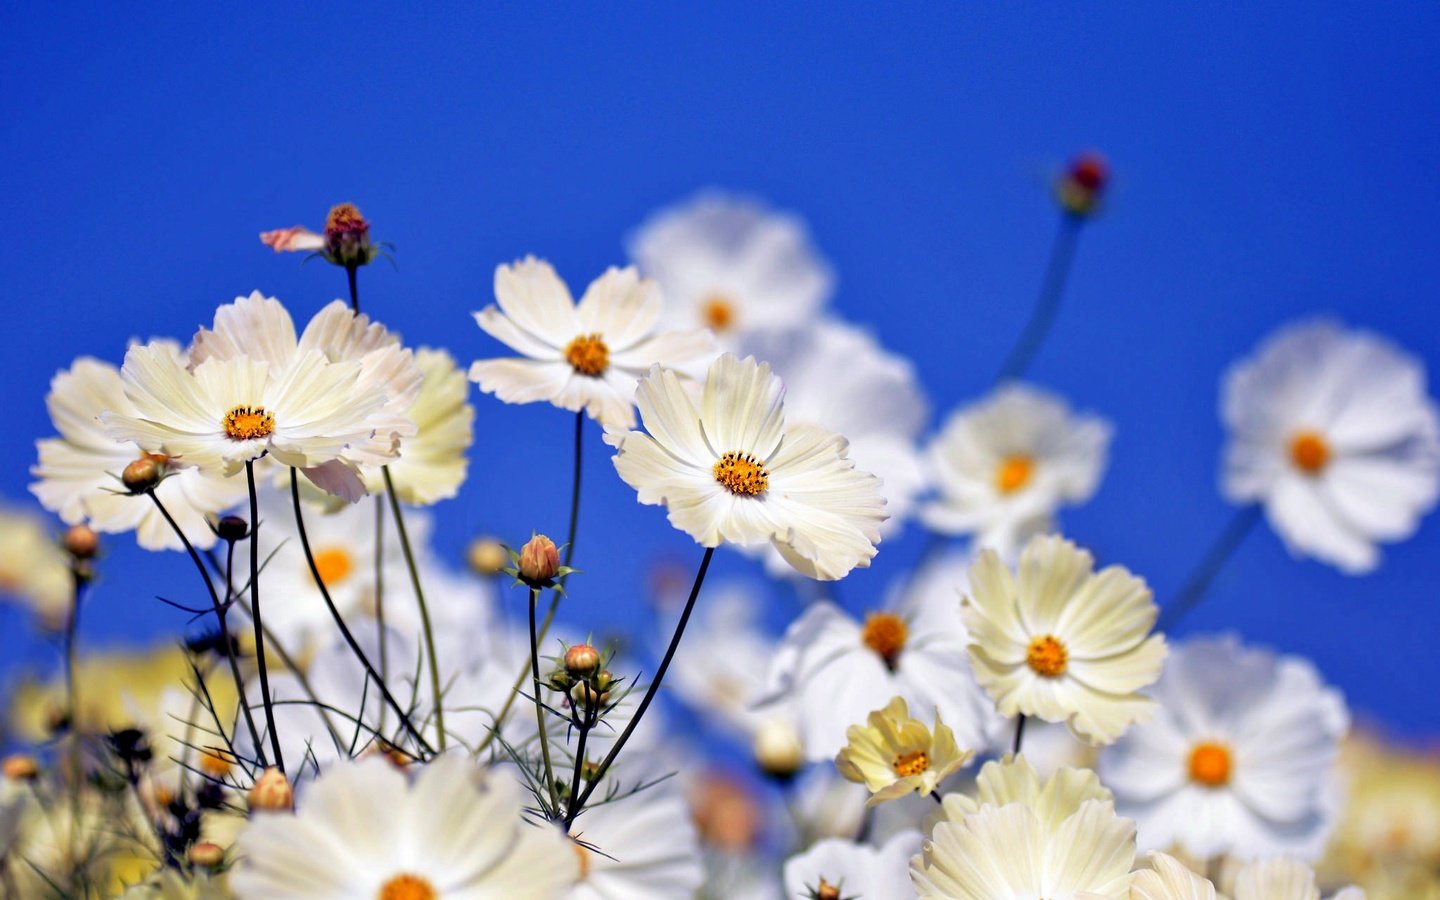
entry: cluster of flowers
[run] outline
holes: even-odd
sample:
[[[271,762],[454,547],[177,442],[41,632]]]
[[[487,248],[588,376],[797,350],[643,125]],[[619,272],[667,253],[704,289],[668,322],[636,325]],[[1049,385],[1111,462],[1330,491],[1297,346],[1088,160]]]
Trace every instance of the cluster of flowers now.
[[[1440,897],[1440,762],[1349,735],[1346,703],[1308,662],[1224,637],[1169,642],[1163,634],[1204,592],[1203,578],[1162,614],[1145,580],[1060,536],[1057,514],[1100,488],[1112,427],[1018,376],[1039,345],[1032,329],[989,395],[953,412],[927,442],[928,408],[909,363],[824,310],[834,281],[798,221],[748,200],[708,194],[648,221],[631,243],[635,266],[603,272],[576,301],[549,263],[531,257],[500,267],[478,327],[516,354],[460,367],[445,350],[411,347],[359,309],[358,271],[385,253],[354,206],[335,207],[322,234],[297,226],[261,235],[274,250],[311,251],[346,271],[349,291],[298,328],[282,302],[257,292],[220,307],[190,341],[132,344],[120,366],[84,357],[56,376],[47,401],[58,436],[39,440],[33,494],[69,527],[60,541],[26,514],[0,518],[0,583],[60,638],[64,676],[14,691],[10,730],[36,749],[7,756],[0,782],[0,894],[17,897],[242,898],[733,898],[1053,900],[1084,898],[1287,900]],[[1222,489],[1241,509],[1225,544],[1264,515],[1292,550],[1358,575],[1378,564],[1378,544],[1410,536],[1440,490],[1440,420],[1418,363],[1385,339],[1323,320],[1288,326],[1225,376],[1221,413],[1230,431]],[[625,648],[598,647],[555,617],[567,593],[584,591],[575,556],[581,439],[596,421],[620,478],[705,550],[689,591],[674,591],[673,622],[646,679]],[[536,534],[516,548],[478,538],[460,572],[432,552],[427,507],[459,494],[474,433],[469,383],[508,404],[544,402],[576,414],[575,494],[566,542]],[[143,549],[182,551],[200,580],[199,635],[148,654],[78,654],[75,626],[102,560],[99,535],[129,533]],[[881,541],[913,520],[932,535],[924,559],[862,617],[825,598],[824,586],[871,562]],[[766,630],[750,583],[705,584],[718,547],[742,550],[778,582],[820,592],[781,635]],[[1086,156],[1056,179],[1066,241],[1098,210],[1107,170]],[[690,714],[743,751],[710,755],[673,723]],[[507,580],[528,595],[528,622],[508,621],[495,598]],[[687,710],[654,704],[663,683]]]

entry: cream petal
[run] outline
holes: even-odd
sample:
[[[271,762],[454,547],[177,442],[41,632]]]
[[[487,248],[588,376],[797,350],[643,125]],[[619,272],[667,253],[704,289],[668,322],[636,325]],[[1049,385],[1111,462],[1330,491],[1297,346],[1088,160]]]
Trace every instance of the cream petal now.
[[[514,263],[497,267],[494,282],[495,296],[502,311],[520,328],[554,346],[561,347],[583,331],[568,289],[549,263],[531,256]]]

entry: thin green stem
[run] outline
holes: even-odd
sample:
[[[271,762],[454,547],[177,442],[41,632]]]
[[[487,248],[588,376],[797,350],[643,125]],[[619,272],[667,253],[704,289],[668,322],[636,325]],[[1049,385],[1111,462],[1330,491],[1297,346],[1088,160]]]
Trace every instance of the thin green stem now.
[[[382,466],[382,474],[404,556],[420,613],[434,702],[434,712],[437,730],[437,746],[440,751],[446,750],[447,735],[444,722],[443,695],[432,625],[417,566],[399,502],[388,466]]]
[[[357,266],[347,264],[346,269],[352,312],[357,315],[360,313],[360,309],[358,297],[357,270]]]
[[[249,548],[250,552],[250,581],[249,585],[257,667],[262,699],[275,765],[283,774],[285,770],[283,755],[275,723],[269,686],[259,586],[259,563],[258,530],[260,526],[257,494],[253,460],[246,460],[246,471],[249,496],[250,520]],[[244,693],[240,700],[244,704]]]
[[[472,754],[478,757],[494,740],[521,690],[524,681],[530,673],[530,665],[527,661],[518,674],[507,697],[487,735]],[[553,592],[551,601],[536,638],[537,643],[543,642],[553,621],[561,595],[557,592]]]
[[[586,762],[585,750],[589,731],[594,727],[599,710],[598,705],[602,702],[600,697],[593,694],[587,682],[582,693],[582,702],[583,706],[581,720],[576,724],[578,735],[567,817],[567,821],[572,821],[577,812],[577,804],[581,782]]]
[[[538,662],[538,646],[536,622],[536,609],[538,602],[539,589],[532,587],[529,593],[529,622],[530,654],[533,694],[537,725],[544,769],[544,779],[551,801],[551,810],[558,809],[558,794],[550,755],[547,729],[544,714],[544,704],[541,692]]]
[[[1202,600],[1216,577],[1259,520],[1261,511],[1260,506],[1252,504],[1236,511],[1224,528],[1212,542],[1205,555],[1188,577],[1172,602],[1166,606],[1155,626],[1156,631],[1168,632]]]
[[[1023,376],[1046,339],[1058,313],[1074,254],[1083,218],[1069,213],[1064,213],[1060,220],[1039,294],[1029,321],[1001,367],[996,378],[997,382],[1019,378]]]

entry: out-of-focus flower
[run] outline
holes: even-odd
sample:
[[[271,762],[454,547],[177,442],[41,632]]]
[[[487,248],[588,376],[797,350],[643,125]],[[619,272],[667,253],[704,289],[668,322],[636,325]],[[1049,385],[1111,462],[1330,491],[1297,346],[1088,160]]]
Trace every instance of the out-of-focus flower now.
[[[679,788],[670,780],[610,802],[588,806],[572,827],[573,849],[579,860],[579,881],[565,897],[569,900],[662,900],[666,898],[691,896],[702,884],[704,875],[697,833]],[[637,764],[636,771],[647,771],[643,760],[626,759]]]
[[[944,725],[937,710],[932,729],[910,716],[905,699],[896,696],[882,709],[870,712],[865,725],[851,725],[847,731],[847,744],[836,757],[835,764],[841,775],[851,781],[864,784],[871,792],[870,805],[900,797],[913,792],[924,794],[936,792],[941,782],[968,763],[974,756],[973,751],[959,749],[950,728]]]
[[[713,339],[703,330],[657,331],[661,300],[653,282],[641,279],[633,268],[609,270],[592,282],[577,305],[551,265],[532,256],[511,265],[497,267],[494,288],[498,306],[492,305],[475,314],[476,323],[491,336],[522,354],[522,358],[484,359],[471,364],[469,379],[504,402],[520,404],[545,400],[563,409],[584,412],[605,426],[631,428],[635,423],[633,399],[637,382],[652,365],[674,367],[699,362],[712,353]]]
[[[1004,559],[1011,559],[1028,537],[1053,528],[1055,515],[1062,506],[1080,504],[1094,494],[1105,467],[1112,428],[1099,417],[1073,414],[1060,397],[1023,384],[1007,384],[996,389],[989,397],[953,413],[927,451],[938,493],[919,513],[927,527],[946,535],[974,534],[976,548],[994,548]]]
[[[469,381],[446,351],[422,347],[415,351],[414,360],[423,376],[418,395],[405,414],[414,424],[415,433],[403,438],[399,459],[388,464],[398,499],[407,504],[427,506],[456,496],[467,475],[468,461],[467,452],[473,441],[474,408],[468,401]],[[377,466],[362,466],[366,487],[372,494],[385,491],[383,475]]]
[[[1149,634],[1159,612],[1144,581],[1118,565],[1095,572],[1092,555],[1059,536],[1037,536],[1028,543],[1020,557],[1017,579],[992,550],[983,550],[970,572],[970,592],[960,611],[969,633],[969,656],[978,680],[1005,716],[1028,715],[1052,722],[1065,721],[1077,737],[1096,745],[1113,742],[1130,724],[1151,714],[1156,704],[1137,692],[1157,680],[1166,651],[1164,637]]]
[[[0,598],[12,599],[31,609],[41,624],[47,628],[62,628],[72,603],[73,591],[68,559],[59,546],[56,537],[37,516],[16,510],[0,507]]]
[[[229,900],[234,896],[228,888],[228,877],[223,874],[212,874],[201,871],[187,873],[167,868],[142,882],[131,887],[121,896],[121,900]]]
[[[1227,498],[1236,503],[1261,502],[1271,524],[1293,553],[1311,556],[1353,575],[1370,571],[1379,563],[1378,543],[1401,541],[1415,532],[1421,516],[1434,507],[1440,488],[1440,413],[1427,395],[1423,365],[1381,336],[1326,321],[1310,321],[1288,326],[1262,345],[1256,355],[1233,366],[1223,381],[1222,417],[1232,436],[1226,448],[1222,486]]]
[[[191,468],[169,466],[167,458],[149,458],[136,443],[116,441],[100,423],[99,416],[107,411],[130,416],[139,414],[126,394],[119,369],[100,360],[82,356],[53,379],[46,403],[59,437],[37,440],[38,462],[30,471],[38,480],[29,487],[44,507],[71,524],[83,522],[104,533],[135,531],[138,544],[147,549],[180,549],[183,544],[150,498],[130,496],[119,477],[140,459],[158,468],[155,493],[193,546],[210,548],[216,540],[209,523],[213,517],[239,502],[245,492],[245,485]],[[155,342],[155,348],[168,351],[182,366],[183,352],[173,342]]]
[[[699,409],[674,372],[656,367],[641,381],[636,398],[647,431],[608,431],[606,439],[618,449],[613,461],[622,479],[637,490],[640,503],[666,506],[670,522],[706,548],[729,542],[741,546],[771,544],[803,575],[822,580],[838,580],[856,567],[867,567],[879,544],[884,502],[878,478],[855,469],[847,456],[845,439],[812,425],[786,426],[782,385],[767,365],[725,354],[709,368]]]
[[[1173,857],[1166,854],[1152,851],[1149,855],[1150,868],[1136,872],[1131,887],[1130,900],[1217,900],[1214,886],[1209,880],[1197,874]]]
[[[1321,900],[1321,895],[1316,883],[1315,873],[1305,864],[1295,859],[1278,857],[1251,862],[1239,870],[1228,893],[1233,900]],[[1366,900],[1365,891],[1355,887],[1347,887],[1330,896],[1330,900]]]
[[[295,816],[273,815],[253,820],[237,842],[237,861],[230,882],[239,900],[297,898],[435,898],[452,896],[469,898],[562,897],[577,875],[577,858],[555,830],[530,826],[522,820],[523,799],[518,784],[505,777],[486,773],[464,754],[442,757],[421,768],[412,783],[388,761],[374,757],[335,764],[308,789]]]
[[[1056,200],[1067,213],[1079,217],[1093,216],[1099,209],[1110,177],[1109,165],[1103,156],[1093,152],[1087,152],[1076,156],[1056,179],[1054,188]]]
[[[752,853],[763,832],[766,813],[754,791],[740,779],[718,770],[702,772],[689,787],[688,794],[692,816],[700,837],[705,845],[730,854]]]
[[[679,206],[657,213],[629,240],[630,254],[643,273],[658,282],[665,301],[665,321],[672,327],[706,327],[712,329],[730,351],[736,349],[736,337],[761,330],[790,330],[806,325],[829,299],[834,279],[829,267],[817,256],[803,222],[795,216],[771,212],[758,202],[709,192]]]
[[[1142,848],[1160,849],[1175,846],[1202,858],[1227,853],[1246,860],[1279,853],[1312,859],[1319,855],[1335,816],[1335,766],[1338,744],[1349,723],[1340,694],[1324,685],[1311,664],[1296,657],[1279,657],[1265,650],[1243,647],[1231,638],[1188,642],[1177,647],[1154,691],[1160,710],[1151,722],[1136,727],[1101,756],[1099,772],[1114,793],[1120,812],[1137,820]]]
[[[259,236],[261,242],[278,252],[291,251],[305,251],[316,252],[330,262],[343,267],[351,268],[369,264],[380,254],[380,246],[371,242],[370,225],[353,203],[341,203],[333,207],[328,214],[323,234],[318,234],[300,225],[263,232]]]
[[[834,838],[824,839],[786,861],[783,873],[785,898],[817,897],[826,900],[844,900],[849,897],[867,900],[906,900],[915,896],[908,879],[909,860],[919,849],[921,838],[918,832],[906,831],[895,835],[879,847]]]
[[[323,249],[325,245],[324,237],[301,225],[296,225],[291,227],[262,232],[259,236],[262,242],[277,252],[316,251]]]

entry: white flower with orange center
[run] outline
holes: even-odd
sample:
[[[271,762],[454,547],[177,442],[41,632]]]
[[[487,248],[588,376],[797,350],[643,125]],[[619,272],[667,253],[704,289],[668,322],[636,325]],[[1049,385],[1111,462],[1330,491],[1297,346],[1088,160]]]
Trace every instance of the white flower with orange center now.
[[[921,836],[913,829],[894,834],[879,847],[837,838],[820,840],[785,862],[783,876],[786,899],[813,897],[823,900],[844,900],[851,897],[860,900],[909,900],[915,896],[908,879],[909,860],[919,847]]]
[[[1065,819],[1078,811],[1083,803],[1090,800],[1113,802],[1112,795],[1092,770],[1067,767],[1058,768],[1048,779],[1042,780],[1024,754],[987,762],[981,769],[976,779],[974,797],[961,793],[948,793],[943,796],[940,808],[929,823],[928,828],[941,821],[959,822],[984,807],[1001,807],[1014,803],[1026,804],[1048,829],[1058,828]]]
[[[43,506],[69,524],[85,522],[100,533],[135,532],[139,545],[147,549],[180,549],[183,543],[150,498],[129,496],[119,478],[127,466],[146,455],[135,442],[116,442],[98,420],[103,411],[134,415],[136,410],[125,392],[119,369],[103,361],[83,356],[53,378],[46,403],[59,436],[37,441],[38,463],[30,472],[39,479],[30,487]],[[246,492],[243,482],[205,473],[194,467],[166,467],[169,471],[154,491],[190,542],[201,549],[211,547],[216,540],[210,522],[216,515],[240,502]],[[168,348],[178,362],[183,359],[178,345],[157,341],[157,347]]]
[[[1159,612],[1144,581],[1118,565],[1095,572],[1093,556],[1059,536],[1033,537],[1020,555],[1018,574],[1012,574],[993,550],[983,550],[970,572],[970,592],[960,611],[969,633],[969,656],[978,680],[1005,716],[1028,715],[1052,722],[1065,721],[1076,736],[1094,745],[1111,743],[1134,722],[1152,714],[1155,703],[1137,692],[1157,681],[1166,652],[1164,637],[1150,632]]]
[[[870,805],[915,793],[928,794],[936,792],[941,782],[967,764],[974,756],[973,751],[960,749],[950,728],[945,726],[937,711],[932,729],[919,720],[911,718],[904,698],[895,697],[882,709],[871,712],[864,725],[852,725],[847,730],[847,745],[836,755],[835,764],[841,775],[850,781],[864,784],[871,792]]]
[[[794,568],[810,578],[835,581],[857,567],[867,567],[879,544],[884,502],[878,478],[853,468],[844,438],[812,425],[786,426],[782,384],[767,365],[725,354],[710,367],[698,408],[676,372],[655,367],[641,382],[635,397],[647,432],[608,430],[606,440],[617,448],[614,466],[644,505],[666,505],[670,522],[707,548],[727,543],[743,546],[773,545]]]
[[[519,404],[544,401],[572,411],[582,410],[605,426],[631,428],[635,423],[632,397],[640,377],[653,365],[672,367],[698,363],[713,353],[711,336],[702,329],[656,331],[662,302],[654,282],[640,279],[633,268],[610,269],[591,283],[577,305],[565,284],[546,261],[530,257],[496,269],[494,289],[497,302],[474,315],[481,329],[523,356],[516,358],[480,360],[470,366],[469,379],[504,402]]]
[[[1280,854],[1313,858],[1321,852],[1335,818],[1338,744],[1348,726],[1348,714],[1339,693],[1325,686],[1308,661],[1241,646],[1233,639],[1190,641],[1176,647],[1154,692],[1160,709],[1152,721],[1136,727],[1102,754],[1098,771],[1115,794],[1118,810],[1136,819],[1143,849],[1178,847],[1199,858],[1228,854],[1244,859]]]
[[[738,350],[737,339],[747,334],[769,330],[793,330],[809,323],[829,299],[834,280],[832,273],[814,249],[804,223],[796,217],[770,211],[757,201],[716,193],[705,193],[683,204],[654,214],[629,240],[630,255],[645,276],[657,280],[665,301],[665,323],[676,328],[704,327],[712,330],[727,350]]]
[[[1052,529],[1059,508],[1084,502],[1094,494],[1105,468],[1112,427],[1101,418],[1072,413],[1062,398],[1026,385],[1008,383],[977,403],[959,409],[951,415],[927,451],[938,495],[921,509],[920,518],[930,529],[946,535],[974,534],[976,548],[991,548],[1010,560],[1030,535]]]
[[[658,900],[693,896],[703,885],[705,875],[697,831],[683,794],[675,780],[668,779],[637,793],[621,793],[613,801],[589,804],[572,826],[571,850],[580,867],[578,883],[565,895],[566,900]],[[644,772],[665,770],[665,763],[638,753],[632,757],[622,756],[619,768],[630,770],[631,775],[606,774],[617,787]]]
[[[1291,325],[1274,336],[1251,358],[1236,364],[1225,376],[1221,413],[1231,436],[1226,451],[1222,487],[1231,502],[1261,502],[1271,524],[1293,553],[1311,556],[1353,574],[1371,571],[1381,559],[1376,544],[1409,538],[1440,495],[1440,414],[1427,392],[1423,365],[1384,338],[1365,331],[1347,330],[1334,322],[1318,321]]]
[[[523,790],[510,778],[481,769],[463,753],[440,758],[420,768],[413,781],[381,756],[334,763],[300,798],[296,815],[274,814],[253,817],[238,839],[230,886],[239,900],[504,900],[563,898],[580,871],[577,856],[557,830],[533,825],[523,819]]]

